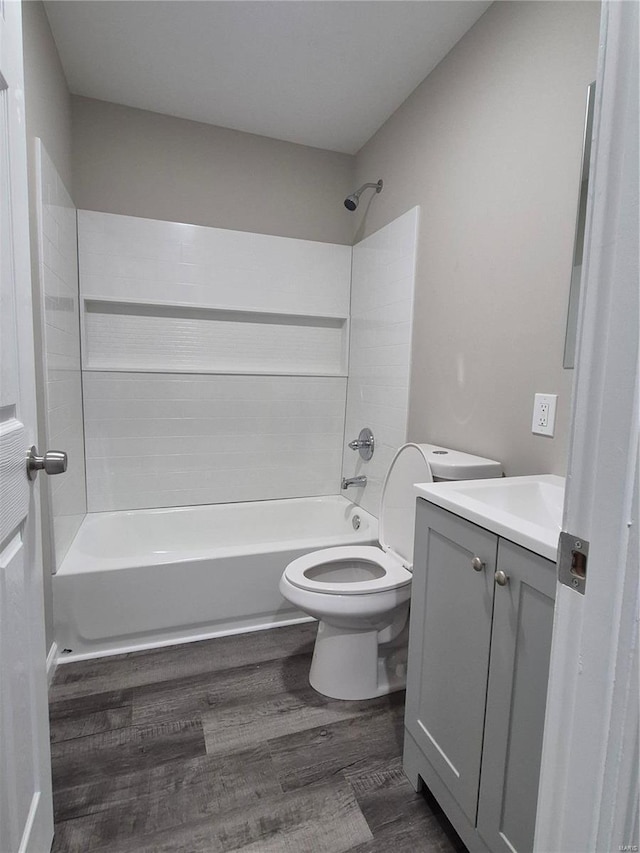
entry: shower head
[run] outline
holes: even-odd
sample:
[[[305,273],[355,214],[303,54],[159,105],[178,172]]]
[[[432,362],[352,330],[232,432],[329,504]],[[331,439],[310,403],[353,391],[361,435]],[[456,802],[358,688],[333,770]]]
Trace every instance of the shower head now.
[[[345,199],[344,202],[345,207],[350,211],[355,211],[358,205],[360,197],[363,191],[368,188],[375,188],[376,193],[381,193],[383,186],[383,180],[379,179],[377,183],[367,183],[362,186],[356,191]]]

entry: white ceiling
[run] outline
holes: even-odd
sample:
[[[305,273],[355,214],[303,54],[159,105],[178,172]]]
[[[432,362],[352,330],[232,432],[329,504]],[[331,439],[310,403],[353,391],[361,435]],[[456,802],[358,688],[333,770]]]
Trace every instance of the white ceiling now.
[[[72,93],[330,150],[355,154],[491,4],[482,0],[224,0],[173,0],[49,0],[45,6]]]

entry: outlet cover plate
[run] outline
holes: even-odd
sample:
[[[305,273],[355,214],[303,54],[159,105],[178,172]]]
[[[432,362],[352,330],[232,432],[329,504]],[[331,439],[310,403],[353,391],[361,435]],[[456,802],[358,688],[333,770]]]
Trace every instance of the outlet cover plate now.
[[[552,437],[554,434],[557,398],[557,394],[548,394],[536,393],[534,399],[533,415],[532,424],[532,433]]]

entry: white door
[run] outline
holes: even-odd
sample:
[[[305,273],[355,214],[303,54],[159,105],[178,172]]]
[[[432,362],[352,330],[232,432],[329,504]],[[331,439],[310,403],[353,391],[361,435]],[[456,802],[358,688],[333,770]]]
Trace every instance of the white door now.
[[[50,850],[53,832],[42,582],[42,569],[37,482],[31,484],[26,471],[26,449],[36,442],[35,384],[28,225],[28,206],[22,51],[21,8],[18,0],[0,0],[0,461],[0,852],[5,853],[43,853]]]

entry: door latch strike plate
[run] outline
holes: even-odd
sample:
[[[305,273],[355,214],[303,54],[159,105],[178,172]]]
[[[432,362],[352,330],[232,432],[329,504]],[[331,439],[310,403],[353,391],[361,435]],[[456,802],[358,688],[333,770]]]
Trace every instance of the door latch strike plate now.
[[[560,583],[570,587],[584,596],[586,585],[589,545],[588,541],[580,537],[567,532],[561,532],[559,541],[558,560],[558,579]]]

